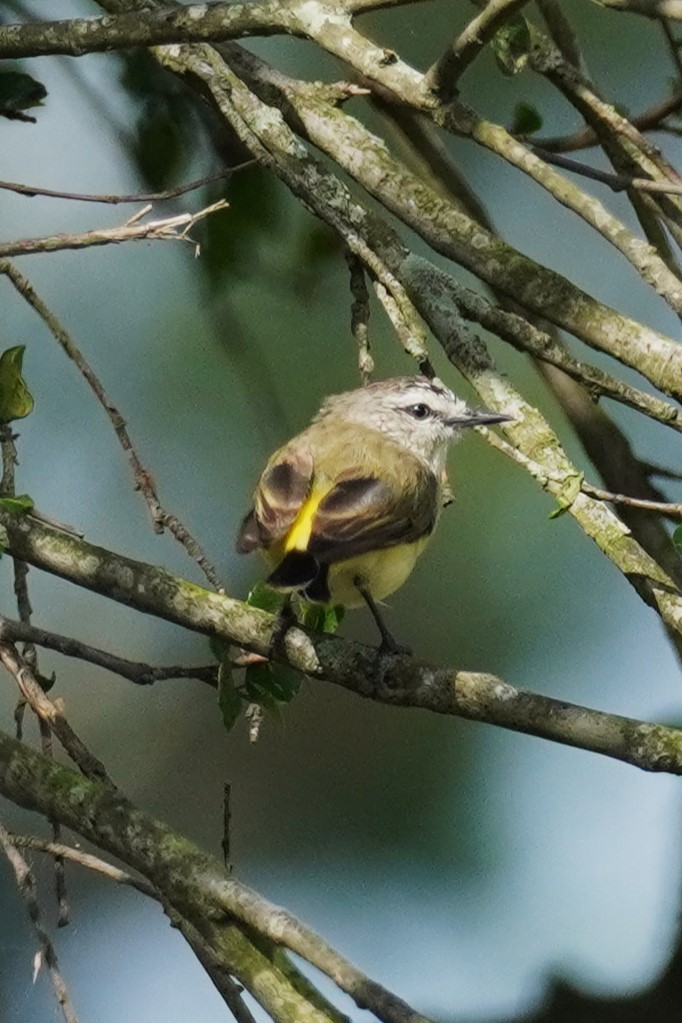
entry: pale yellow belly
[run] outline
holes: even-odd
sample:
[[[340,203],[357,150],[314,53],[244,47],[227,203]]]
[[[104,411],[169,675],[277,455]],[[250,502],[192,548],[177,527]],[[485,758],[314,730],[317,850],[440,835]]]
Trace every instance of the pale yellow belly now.
[[[350,559],[331,564],[329,568],[328,581],[332,605],[342,604],[347,607],[361,606],[364,602],[355,582],[357,577],[362,578],[363,584],[376,600],[381,600],[401,587],[412,571],[418,557],[422,552],[428,542],[429,537],[424,537],[416,542],[366,553]]]

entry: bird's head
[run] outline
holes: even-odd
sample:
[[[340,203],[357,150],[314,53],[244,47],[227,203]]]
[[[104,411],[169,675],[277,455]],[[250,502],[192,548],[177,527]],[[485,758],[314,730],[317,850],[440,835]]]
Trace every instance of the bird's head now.
[[[459,437],[462,430],[468,427],[508,421],[511,417],[485,410],[472,409],[437,379],[431,380],[425,377],[397,377],[371,384],[366,387],[328,398],[318,414],[317,420],[338,416],[340,420],[356,422],[381,432],[424,462],[438,475],[443,470],[448,443]]]

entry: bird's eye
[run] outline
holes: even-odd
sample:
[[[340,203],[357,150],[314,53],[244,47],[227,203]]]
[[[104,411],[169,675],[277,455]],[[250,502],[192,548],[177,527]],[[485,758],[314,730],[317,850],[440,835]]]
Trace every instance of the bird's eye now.
[[[420,420],[424,420],[431,415],[431,410],[425,403],[419,403],[411,406],[407,409],[408,413],[416,419]]]

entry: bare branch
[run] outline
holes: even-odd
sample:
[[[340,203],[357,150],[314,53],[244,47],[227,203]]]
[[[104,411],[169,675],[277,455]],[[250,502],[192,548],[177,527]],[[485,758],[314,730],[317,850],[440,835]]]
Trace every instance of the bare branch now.
[[[362,263],[351,251],[347,251],[346,258],[350,274],[350,285],[352,297],[351,314],[351,330],[356,342],[358,355],[358,366],[362,385],[368,384],[374,369],[374,362],[370,350],[368,324],[370,312],[369,301],[369,294],[366,283]]]
[[[615,504],[620,504],[648,511],[674,519],[682,519],[682,504],[655,501],[637,498],[621,494],[616,494],[583,482],[582,487],[584,492],[600,500]]]
[[[34,876],[27,863],[14,846],[10,834],[0,822],[0,845],[14,873],[18,889],[24,901],[39,942],[41,950],[40,955],[49,973],[54,989],[56,998],[66,1023],[78,1023],[68,990],[60,972],[57,955],[51,940],[44,926],[37,896],[37,888]]]
[[[144,497],[155,532],[162,533],[166,527],[184,547],[212,585],[220,590],[222,586],[216,570],[198,543],[180,520],[161,505],[152,475],[142,464],[130,437],[124,420],[118,409],[109,398],[100,380],[71,337],[37,294],[27,279],[8,260],[1,260],[0,273],[6,275],[18,292],[40,316],[61,348],[76,366],[88,384],[107,415],[132,469],[135,487]]]
[[[375,701],[397,706],[419,707],[436,713],[467,717],[601,753],[646,769],[682,773],[682,731],[624,718],[524,692],[489,674],[438,668],[403,656],[379,661],[375,649],[337,637],[290,628],[276,659],[314,678],[328,681]],[[158,567],[129,559],[59,532],[25,516],[17,518],[0,511],[0,522],[8,532],[9,552],[42,569],[92,591],[200,633],[216,636],[234,645],[269,657],[277,618],[258,609],[191,584]],[[542,477],[543,485],[559,493],[568,481],[562,476],[549,477],[547,467],[532,462],[529,471]],[[626,528],[617,533],[615,516],[609,526],[612,543],[629,551]],[[682,621],[682,599],[677,599],[674,585],[668,580],[666,585],[672,608]],[[579,505],[581,518],[593,499],[578,493],[572,505]],[[609,522],[608,510],[602,502],[595,502],[594,514]],[[641,574],[643,566],[630,554],[632,574]]]
[[[7,833],[9,841],[15,848],[23,848],[41,852],[61,858],[104,876],[118,884],[132,887],[143,894],[158,901],[159,895],[151,884],[145,880],[134,876],[95,856],[80,849],[61,842],[51,842],[36,836],[21,835],[14,833]]]
[[[172,665],[168,666],[155,666],[142,662],[131,661],[81,642],[71,637],[56,634],[22,622],[13,621],[0,615],[0,639],[27,642],[56,651],[66,656],[76,658],[94,664],[129,680],[137,685],[151,685],[155,682],[179,678],[193,678],[216,687],[217,665],[193,666]]]
[[[210,184],[228,179],[236,172],[254,165],[255,160],[248,160],[216,173],[176,187],[153,193],[127,194],[103,194],[75,193],[50,189],[7,181],[0,181],[0,189],[31,197],[39,196],[84,202],[107,204],[144,204],[173,199]]]
[[[593,147],[599,145],[599,137],[593,128],[585,127],[570,135],[551,137],[533,137],[536,144],[545,151],[549,151],[557,153],[574,151]],[[665,130],[665,121],[667,117],[679,111],[682,106],[682,92],[676,91],[672,96],[639,115],[631,117],[631,123],[638,131],[643,132],[653,130]]]
[[[619,192],[632,188],[645,192],[682,195],[682,181],[653,180],[649,178],[636,177],[604,171],[537,146],[532,146],[533,152],[548,162],[601,183],[605,184],[615,192]]]
[[[511,18],[526,4],[527,0],[488,0],[479,14],[472,19],[446,52],[426,73],[426,84],[445,102],[457,92],[457,82],[467,68],[504,23]]]
[[[133,47],[188,42],[215,42],[252,36],[266,36],[285,33],[301,34],[298,19],[299,10],[306,0],[254,0],[246,3],[208,3],[176,9],[165,8],[113,14],[102,18],[78,19],[0,26],[0,59],[54,55],[81,56],[88,53],[109,51]],[[315,6],[333,16],[340,16],[350,23],[350,15],[424,0],[336,0],[332,3],[316,0]]]
[[[682,20],[682,0],[594,0],[601,6],[618,11],[635,13],[655,19],[668,18],[675,20]]]
[[[63,747],[85,776],[114,788],[103,764],[91,753],[69,724],[61,709],[47,695],[32,671],[13,643],[6,640],[0,642],[0,660],[7,670],[14,678],[23,697],[37,716],[48,724],[50,728],[59,739]]]
[[[169,240],[189,242],[197,248],[188,233],[197,222],[213,213],[228,207],[226,200],[220,200],[193,214],[187,213],[142,223],[132,222],[116,227],[90,231],[77,234],[64,234],[36,239],[25,239],[14,242],[0,243],[0,258],[4,258],[59,251],[66,249],[81,249],[138,240]]]

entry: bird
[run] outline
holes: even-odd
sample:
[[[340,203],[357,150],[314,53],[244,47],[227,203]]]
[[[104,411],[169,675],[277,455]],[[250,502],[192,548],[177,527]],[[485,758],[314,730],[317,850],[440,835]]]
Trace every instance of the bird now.
[[[367,604],[381,635],[381,652],[402,652],[384,622],[376,604],[403,585],[434,532],[447,491],[446,460],[448,446],[468,427],[509,421],[511,416],[471,408],[437,378],[402,375],[326,398],[310,425],[282,446],[268,460],[253,495],[253,503],[237,531],[236,550],[243,555],[259,549],[270,572],[266,583],[287,595],[287,610],[293,594],[313,603],[350,608]]]

